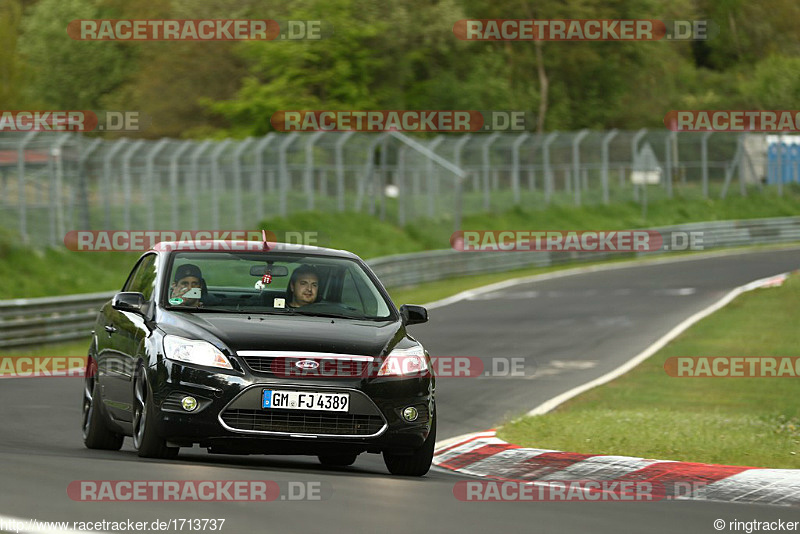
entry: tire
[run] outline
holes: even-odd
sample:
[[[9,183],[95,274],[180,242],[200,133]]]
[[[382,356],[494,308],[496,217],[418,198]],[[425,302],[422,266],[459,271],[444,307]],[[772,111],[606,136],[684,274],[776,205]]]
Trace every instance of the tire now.
[[[317,455],[321,465],[329,466],[344,467],[352,465],[356,461],[358,454],[356,453],[344,453],[340,454]]]
[[[156,412],[152,400],[144,367],[140,366],[135,374],[133,388],[133,441],[139,457],[148,458],[171,459],[178,457],[179,448],[167,447],[164,439],[156,435],[154,427],[150,422],[154,420]]]
[[[384,452],[383,456],[385,464],[391,474],[401,476],[413,476],[420,477],[424,475],[429,471],[432,461],[434,452],[436,437],[436,419],[434,418],[430,432],[427,438],[421,447],[409,455],[400,455]]]
[[[99,388],[96,380],[97,370],[95,362],[90,358],[86,373],[83,396],[82,409],[82,433],[85,446],[90,449],[107,450],[120,450],[124,440],[124,435],[116,433],[108,429],[105,422],[101,404],[99,404]]]

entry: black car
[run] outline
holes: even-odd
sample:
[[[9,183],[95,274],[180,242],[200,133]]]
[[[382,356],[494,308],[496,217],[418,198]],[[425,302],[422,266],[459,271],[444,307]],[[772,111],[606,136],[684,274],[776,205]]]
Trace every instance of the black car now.
[[[174,458],[181,447],[199,446],[219,454],[316,454],[324,465],[351,465],[361,452],[380,453],[392,474],[422,476],[430,469],[436,435],[435,384],[430,358],[424,347],[407,332],[406,326],[427,321],[426,309],[408,304],[397,309],[373,272],[358,256],[348,252],[315,247],[272,243],[211,241],[161,243],[140,257],[122,289],[99,312],[89,351],[83,401],[83,437],[87,448],[120,450],[125,436],[131,436],[140,457]]]

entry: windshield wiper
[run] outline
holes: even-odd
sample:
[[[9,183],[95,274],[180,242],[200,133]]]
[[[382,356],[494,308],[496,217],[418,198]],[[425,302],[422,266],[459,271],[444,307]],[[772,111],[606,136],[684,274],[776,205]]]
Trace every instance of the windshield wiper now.
[[[303,311],[302,308],[295,308],[292,313],[308,316],[323,317],[331,318],[354,319],[365,319],[368,317],[362,314],[360,315],[352,315],[329,312],[323,312],[311,310],[309,311]]]

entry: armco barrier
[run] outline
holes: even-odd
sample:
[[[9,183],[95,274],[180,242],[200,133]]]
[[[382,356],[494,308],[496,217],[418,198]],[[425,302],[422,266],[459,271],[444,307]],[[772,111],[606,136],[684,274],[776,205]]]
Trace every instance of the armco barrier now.
[[[465,275],[498,272],[530,267],[544,267],[553,265],[602,259],[644,256],[663,254],[664,250],[644,253],[593,252],[463,252],[448,249],[375,258],[367,262],[387,287],[398,287]],[[88,337],[98,309],[113,296],[113,292],[30,299],[17,299],[0,301],[0,348],[74,340]],[[800,217],[703,222],[670,226],[654,229],[661,232],[703,232],[704,249],[755,245],[800,242]]]

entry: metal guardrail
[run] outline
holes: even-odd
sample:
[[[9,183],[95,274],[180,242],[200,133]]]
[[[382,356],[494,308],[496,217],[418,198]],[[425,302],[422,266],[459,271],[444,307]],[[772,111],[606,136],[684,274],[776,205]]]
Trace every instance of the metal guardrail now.
[[[97,293],[73,295],[62,297],[51,297],[27,299],[16,299],[0,301],[0,348],[59,342],[87,338],[100,307],[113,296],[114,292]]]
[[[666,253],[664,250],[637,253],[627,252],[463,252],[448,249],[374,258],[367,262],[387,287],[399,287],[459,276],[499,272],[531,267],[540,267],[613,258],[638,257]],[[0,301],[0,348],[68,341],[87,337],[100,307],[112,297],[114,291],[70,296]],[[800,242],[800,217],[722,221],[683,224],[651,229],[662,233],[675,232],[703,232],[704,248],[709,249],[752,245]]]

